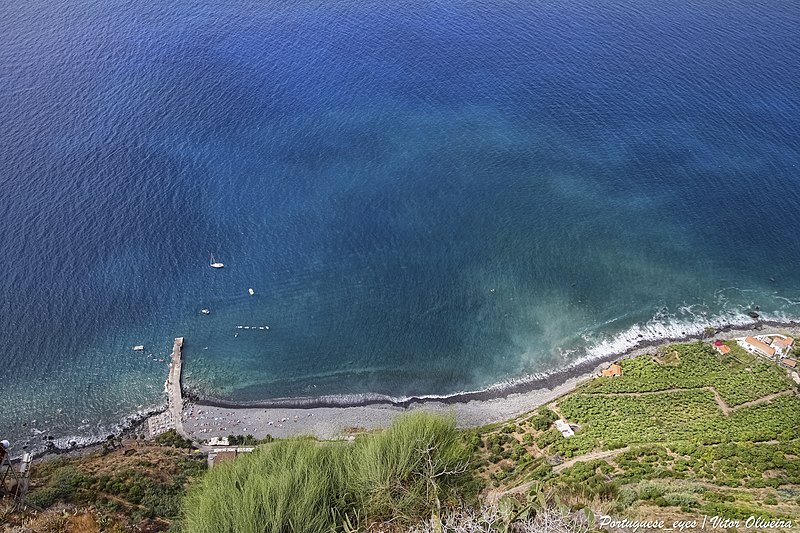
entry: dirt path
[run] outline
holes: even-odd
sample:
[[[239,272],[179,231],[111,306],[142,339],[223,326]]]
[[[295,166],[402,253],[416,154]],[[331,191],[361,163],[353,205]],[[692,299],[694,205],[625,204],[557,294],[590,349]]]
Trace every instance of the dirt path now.
[[[553,467],[553,472],[558,473],[565,469],[570,467],[579,462],[585,462],[597,459],[607,459],[628,451],[631,449],[631,446],[627,446],[622,448],[611,450],[599,450],[588,453],[581,456],[575,457]]]
[[[731,411],[735,411],[743,408],[755,406],[760,404],[769,402],[780,397],[794,394],[794,391],[791,389],[787,389],[758,399],[735,406],[731,408]]]
[[[727,416],[733,412],[743,408],[751,407],[766,403],[783,396],[794,394],[793,390],[789,389],[775,393],[732,407],[725,402],[714,387],[706,386],[707,387],[684,388],[672,388],[659,391],[634,392],[624,393],[585,393],[591,395],[609,397],[621,396],[634,397],[649,396],[661,394],[669,394],[687,391],[706,390],[712,392],[716,403],[721,411]]]
[[[794,389],[789,389],[775,393],[732,407],[723,400],[716,389],[710,386],[691,388],[674,388],[657,391],[622,393],[585,393],[590,395],[611,397],[618,396],[638,397],[681,392],[695,390],[707,390],[711,391],[718,406],[727,417],[733,412],[743,408],[751,407],[770,402],[780,397],[795,394]],[[580,462],[585,462],[598,459],[609,459],[630,450],[633,446],[627,446],[622,448],[611,450],[598,450],[573,458],[553,467],[553,473],[558,473]],[[529,481],[507,490],[491,490],[487,496],[488,502],[495,502],[507,494],[519,494],[527,492],[536,481]],[[552,403],[546,406],[563,420],[564,418],[556,403]],[[652,444],[662,445],[665,443],[635,443],[637,447]],[[774,444],[780,441],[767,441],[760,444]]]
[[[626,452],[635,447],[646,447],[651,445],[664,446],[664,442],[654,442],[650,443],[637,443],[634,445],[612,450],[600,450],[591,452],[571,459],[553,467],[553,473],[558,473],[574,465],[579,462],[586,462],[597,459],[609,459],[618,455]],[[487,495],[487,501],[493,503],[499,500],[503,496],[507,494],[525,494],[537,481],[529,481],[506,490],[498,489],[493,489]],[[778,444],[782,441],[776,440],[770,440],[757,443],[760,445],[771,445]],[[722,444],[712,444],[708,446],[719,446]],[[783,395],[785,391],[776,394]]]
[[[124,499],[116,495],[102,491],[91,491],[87,489],[78,488],[79,491],[91,496],[96,501],[102,497],[115,502],[120,505],[128,509],[137,509],[146,513],[150,511],[150,509],[140,504],[135,504]],[[154,517],[150,519],[160,523],[163,525],[170,526],[172,522],[171,521],[161,517]]]

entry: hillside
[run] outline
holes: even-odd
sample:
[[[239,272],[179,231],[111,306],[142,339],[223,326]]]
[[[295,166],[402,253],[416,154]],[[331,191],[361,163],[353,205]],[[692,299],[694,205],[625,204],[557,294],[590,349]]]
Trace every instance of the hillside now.
[[[775,363],[758,359],[731,343],[731,353],[722,357],[706,343],[667,346],[654,356],[644,356],[622,362],[623,376],[595,379],[565,397],[521,419],[478,433],[480,453],[478,471],[496,491],[510,490],[523,494],[532,480],[540,480],[574,502],[589,503],[595,511],[634,518],[698,518],[704,515],[743,519],[752,515],[800,519],[800,402],[796,387]],[[575,436],[565,439],[550,423],[560,417],[576,428]]]
[[[6,500],[0,508],[0,524],[3,532],[78,533],[138,531],[143,532],[168,531],[180,513],[181,502],[186,488],[192,480],[200,478],[206,469],[205,456],[190,448],[173,446],[186,444],[167,435],[156,442],[111,439],[102,446],[69,456],[62,456],[38,462],[32,470],[32,489],[26,501],[28,508],[14,513]]]
[[[585,531],[597,527],[603,514],[618,519],[700,522],[704,516],[744,521],[751,517],[800,521],[800,400],[797,388],[776,363],[751,356],[732,343],[730,354],[720,355],[704,342],[666,346],[654,354],[622,361],[623,376],[592,379],[560,399],[514,420],[462,432],[449,420],[419,412],[401,417],[389,430],[359,434],[354,441],[321,442],[303,437],[261,445],[255,452],[221,464],[206,474],[203,455],[166,434],[159,443],[111,443],[102,450],[78,458],[59,458],[36,465],[29,502],[47,513],[15,513],[4,517],[5,531],[181,531],[195,533],[205,531],[345,531],[352,532],[449,531],[540,530],[544,519],[557,531]],[[553,427],[556,419],[567,421],[576,434],[566,439]],[[31,530],[18,529],[24,522]]]

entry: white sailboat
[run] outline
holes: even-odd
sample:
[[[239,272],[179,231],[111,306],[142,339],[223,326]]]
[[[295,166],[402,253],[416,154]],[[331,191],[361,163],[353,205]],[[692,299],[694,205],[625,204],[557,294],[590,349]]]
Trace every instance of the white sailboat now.
[[[223,268],[224,266],[225,265],[221,262],[215,261],[213,254],[211,254],[210,267],[215,268]]]

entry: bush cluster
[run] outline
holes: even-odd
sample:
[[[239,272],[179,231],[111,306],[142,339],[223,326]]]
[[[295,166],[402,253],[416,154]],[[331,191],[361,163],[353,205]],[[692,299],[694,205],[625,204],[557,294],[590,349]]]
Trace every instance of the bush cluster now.
[[[362,435],[352,444],[337,442],[321,443],[315,440],[299,438],[278,441],[232,462],[222,464],[211,470],[186,498],[183,524],[186,531],[196,533],[234,531],[244,533],[297,531],[326,533],[346,524],[353,527],[367,522],[388,520],[408,524],[428,516],[442,505],[453,504],[477,493],[479,487],[471,474],[471,448],[456,428],[455,421],[420,412],[400,417],[387,431]]]

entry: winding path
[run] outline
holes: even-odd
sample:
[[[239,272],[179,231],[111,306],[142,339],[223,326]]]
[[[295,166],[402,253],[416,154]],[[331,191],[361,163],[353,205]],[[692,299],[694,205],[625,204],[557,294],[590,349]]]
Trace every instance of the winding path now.
[[[731,407],[722,398],[714,387],[706,386],[705,387],[683,388],[672,388],[659,391],[654,391],[619,393],[584,393],[588,395],[609,397],[620,396],[637,397],[697,390],[708,390],[712,392],[716,403],[724,415],[728,416],[732,413],[740,409],[752,407],[773,401],[779,397],[798,394],[792,387],[760,398]],[[580,462],[585,462],[598,459],[609,459],[630,450],[633,446],[626,447],[610,450],[597,450],[569,459],[558,465],[553,466],[552,473],[558,473]],[[499,490],[492,490],[487,496],[487,500],[494,502],[498,501],[504,494],[519,494],[527,492],[536,481],[528,481],[505,491]],[[563,420],[564,418],[555,402],[546,406]],[[634,446],[646,446],[650,444],[656,444],[663,445],[663,443],[636,443]],[[770,440],[760,444],[775,444],[780,441]]]
[[[736,411],[743,408],[751,407],[766,403],[780,397],[795,394],[791,388],[731,407],[724,401],[716,389],[710,386],[703,387],[683,388],[673,388],[657,391],[609,393],[586,393],[584,394],[595,396],[612,397],[621,396],[634,397],[649,396],[661,394],[668,394],[688,391],[703,390],[709,390],[714,396],[715,401],[722,412],[727,416]]]

